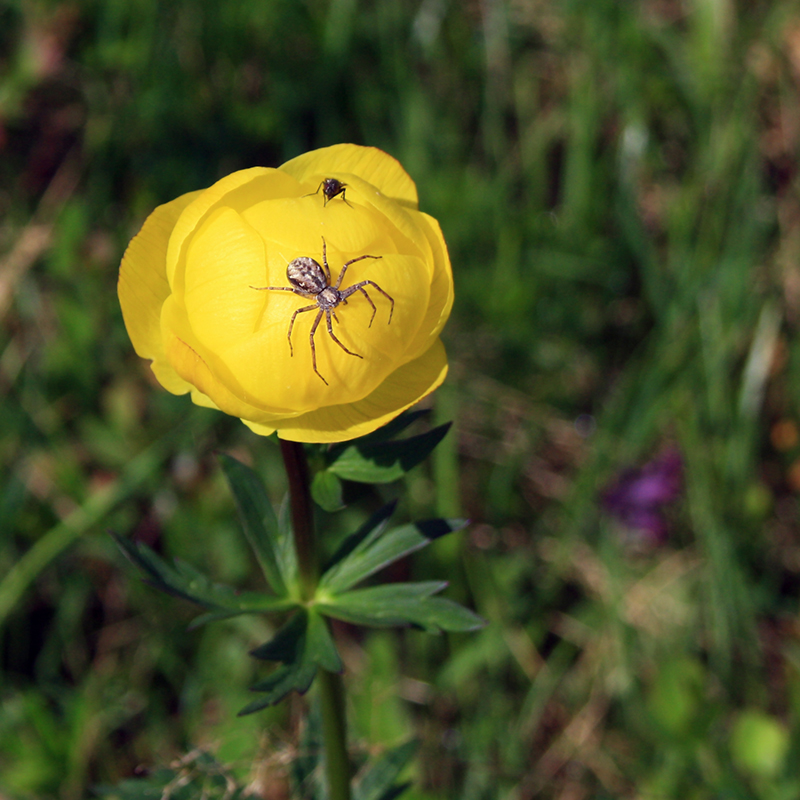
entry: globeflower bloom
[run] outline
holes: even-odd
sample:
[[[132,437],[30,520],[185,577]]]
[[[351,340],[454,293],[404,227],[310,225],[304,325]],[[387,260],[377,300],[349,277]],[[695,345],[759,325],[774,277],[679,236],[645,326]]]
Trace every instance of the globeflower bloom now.
[[[235,172],[205,190],[189,193],[155,209],[125,252],[120,269],[118,291],[125,324],[137,354],[149,360],[158,382],[173,394],[191,393],[193,402],[239,417],[256,433],[307,442],[341,442],[376,430],[439,386],[447,373],[446,355],[439,336],[453,305],[453,279],[446,246],[437,221],[418,210],[416,186],[397,161],[376,148],[342,144],[306,153],[276,169],[254,168]],[[312,261],[319,265],[314,286],[289,280],[299,265],[314,270]],[[349,261],[346,273],[338,287],[339,274]],[[326,289],[337,288],[339,300]]]

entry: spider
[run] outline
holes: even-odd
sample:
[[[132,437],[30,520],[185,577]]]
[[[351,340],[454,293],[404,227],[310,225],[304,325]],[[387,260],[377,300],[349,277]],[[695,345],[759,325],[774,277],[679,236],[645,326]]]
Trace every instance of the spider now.
[[[296,318],[300,313],[319,310],[310,330],[310,344],[314,371],[326,385],[330,385],[317,368],[314,336],[324,314],[326,318],[328,332],[332,340],[346,353],[359,358],[363,356],[348,349],[333,332],[332,317],[338,322],[334,309],[341,303],[347,304],[347,299],[356,292],[361,292],[373,309],[369,324],[371,326],[377,311],[376,306],[364,287],[371,286],[389,300],[391,304],[389,319],[387,324],[391,324],[394,308],[394,299],[372,280],[363,280],[343,290],[339,288],[350,265],[367,258],[378,259],[382,256],[365,255],[352,259],[343,265],[335,284],[331,286],[331,275],[326,256],[326,242],[322,236],[322,257],[324,268],[314,259],[306,256],[296,258],[287,265],[287,278],[291,287],[250,287],[257,290],[266,290],[291,292],[301,297],[314,298],[316,303],[295,310],[291,318],[287,336],[292,357],[293,349],[291,335]]]
[[[324,207],[328,201],[341,194],[343,201],[350,205],[346,198],[345,193],[347,184],[342,182],[335,178],[325,178],[320,184],[315,192],[305,196],[310,196],[318,193],[322,190],[324,197]]]

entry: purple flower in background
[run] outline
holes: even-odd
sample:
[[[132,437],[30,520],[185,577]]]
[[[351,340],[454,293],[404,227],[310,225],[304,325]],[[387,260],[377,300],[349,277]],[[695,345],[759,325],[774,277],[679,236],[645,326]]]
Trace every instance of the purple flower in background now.
[[[643,538],[653,543],[663,542],[667,532],[667,524],[664,514],[664,507],[676,500],[681,493],[683,464],[679,451],[675,448],[670,448],[639,468],[626,470],[602,493],[602,504],[607,513],[619,520],[626,527],[642,534]]]

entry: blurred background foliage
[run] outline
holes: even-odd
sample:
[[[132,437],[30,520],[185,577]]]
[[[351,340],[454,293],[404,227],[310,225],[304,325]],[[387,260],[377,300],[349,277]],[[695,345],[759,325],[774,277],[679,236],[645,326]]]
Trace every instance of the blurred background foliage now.
[[[363,757],[416,735],[422,741],[412,798],[654,798],[795,798],[800,796],[800,209],[797,163],[800,128],[800,8],[791,0],[2,0],[0,7],[0,797],[76,799],[145,767],[195,763],[195,748],[208,748],[257,796],[283,799],[305,700],[238,720],[257,670],[245,651],[270,635],[263,620],[236,620],[187,633],[193,610],[144,586],[127,570],[106,532],[113,528],[241,586],[258,585],[213,453],[220,448],[257,465],[277,503],[286,487],[276,447],[238,423],[160,391],[127,340],[114,292],[123,247],[154,206],[245,166],[275,166],[307,149],[343,141],[379,146],[400,159],[417,182],[423,209],[440,219],[451,250],[459,297],[446,334],[452,377],[435,399],[437,417],[457,424],[432,461],[391,492],[402,498],[400,516],[467,515],[473,526],[404,566],[405,574],[449,576],[451,597],[472,604],[491,623],[477,635],[434,638],[413,631],[368,635],[344,625],[337,633],[347,662],[354,740]],[[332,539],[358,523],[380,499],[351,485],[349,511],[325,520]]]

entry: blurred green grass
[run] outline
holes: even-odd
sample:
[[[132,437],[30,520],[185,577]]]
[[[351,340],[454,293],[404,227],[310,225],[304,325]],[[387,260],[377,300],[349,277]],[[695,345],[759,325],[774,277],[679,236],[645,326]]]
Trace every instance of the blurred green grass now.
[[[245,651],[265,638],[262,621],[228,623],[186,634],[191,610],[142,586],[125,571],[104,530],[131,534],[242,586],[255,581],[212,450],[224,449],[256,462],[277,502],[285,489],[278,454],[240,425],[157,390],[127,341],[115,296],[116,267],[125,245],[153,206],[244,166],[277,164],[307,149],[345,140],[381,147],[400,159],[417,182],[424,210],[439,218],[451,250],[459,296],[446,335],[452,378],[437,399],[437,416],[456,419],[456,432],[404,489],[402,514],[465,513],[475,522],[462,544],[443,542],[408,568],[450,576],[452,595],[471,602],[492,623],[478,635],[434,640],[415,632],[365,638],[343,629],[358,746],[365,753],[416,735],[423,739],[416,798],[794,798],[800,794],[800,506],[799,402],[800,218],[797,163],[800,110],[800,12],[793,0],[561,0],[484,0],[480,3],[341,0],[11,2],[0,9],[0,611],[0,796],[77,799],[94,786],[208,746],[267,797],[281,797],[303,702],[242,720],[234,717],[254,676]],[[654,541],[605,512],[601,494],[624,469],[642,465],[671,446],[683,457],[683,491],[667,511],[668,534]],[[351,524],[362,513],[358,501],[344,517]]]

